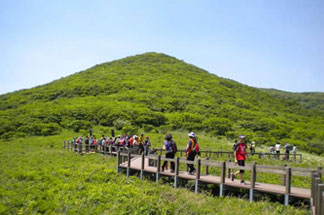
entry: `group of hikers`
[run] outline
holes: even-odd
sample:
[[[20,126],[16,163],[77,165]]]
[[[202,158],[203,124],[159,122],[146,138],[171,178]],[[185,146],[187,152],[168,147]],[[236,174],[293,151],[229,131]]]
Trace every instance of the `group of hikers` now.
[[[284,146],[285,154],[284,160],[285,158],[285,160],[289,160],[289,156],[291,150],[294,156],[297,152],[297,148],[295,144],[292,147],[287,141]],[[279,160],[280,156],[281,147],[280,143],[277,142],[275,145],[271,146],[270,145],[269,152],[269,153],[274,154]]]
[[[148,154],[150,149],[151,143],[149,136],[144,137],[144,133],[142,132],[140,136],[134,135],[119,135],[116,137],[110,136],[112,137],[105,137],[105,135],[102,135],[100,139],[97,140],[95,136],[87,136],[84,138],[81,136],[77,137],[79,138],[73,137],[72,143],[75,147],[75,151],[80,151],[77,146],[81,147],[81,151],[83,143],[85,146],[85,153],[89,153],[91,151],[97,151],[99,147],[100,148],[106,149],[107,147],[112,146],[120,147],[133,148],[137,148],[140,154],[144,152],[146,155]]]
[[[75,136],[71,142],[74,147],[75,152],[82,152],[82,145],[85,144],[85,153],[89,153],[91,151],[96,151],[100,148],[108,148],[109,146],[124,147],[128,149],[137,149],[139,155],[143,153],[147,155],[155,151],[150,149],[151,143],[149,136],[145,136],[143,131],[140,136],[134,135],[120,135],[116,137],[106,137],[103,134],[100,139],[96,139],[96,137],[91,135],[84,138],[80,135],[77,139]],[[188,143],[185,149],[185,154],[188,161],[194,161],[196,155],[200,155],[199,147],[198,143],[197,138],[194,132],[190,132],[188,135],[189,139]],[[163,149],[165,150],[165,154],[166,158],[174,158],[177,151],[177,144],[173,139],[171,134],[167,134],[164,139]],[[188,164],[189,174],[194,175],[196,171],[193,164]],[[168,162],[165,160],[162,166],[162,171],[168,170]],[[173,172],[175,171],[175,163],[170,161],[170,171]]]
[[[196,156],[196,155],[200,156],[200,152],[198,143],[197,138],[194,132],[190,132],[188,135],[189,139],[187,146],[185,148],[185,155],[187,160],[190,161],[194,161]],[[165,141],[163,147],[164,148],[166,152],[165,157],[168,158],[172,159],[174,158],[176,153],[177,153],[177,145],[174,140],[173,142],[172,135],[168,133],[165,137]],[[194,175],[196,171],[194,165],[192,164],[187,164],[189,171],[188,173],[191,175]],[[175,173],[175,164],[174,162],[170,162],[170,169],[171,173]],[[163,165],[162,166],[162,172],[164,172],[167,167],[167,161],[164,161]]]
[[[82,151],[82,145],[84,142],[86,153],[92,150],[96,150],[100,147],[114,146],[119,147],[124,147],[128,149],[137,149],[139,155],[143,153],[146,155],[150,154],[155,151],[150,149],[151,143],[149,136],[145,136],[143,131],[139,136],[135,135],[120,135],[116,137],[106,137],[102,134],[101,138],[97,140],[94,135],[84,137],[86,138],[78,137],[80,138],[73,137],[72,143],[75,147],[75,151],[77,152],[77,146],[81,146]],[[245,161],[248,155],[247,151],[248,147],[246,143],[245,135],[240,135],[237,142],[235,140],[233,147],[235,162],[240,166],[245,166]],[[188,161],[194,161],[196,156],[200,156],[200,151],[199,146],[195,132],[190,132],[188,135],[189,140],[185,148],[185,156]],[[164,138],[163,148],[165,151],[165,157],[168,158],[173,159],[178,151],[176,142],[173,139],[171,134],[167,134]],[[235,177],[240,174],[240,184],[246,184],[244,180],[244,170],[239,170],[231,174],[231,180],[234,181]],[[286,155],[285,159],[289,160],[289,152],[292,151],[295,155],[297,150],[295,145],[291,148],[288,142],[285,145]],[[280,156],[280,145],[278,142],[276,145],[270,147],[270,153]],[[195,170],[194,164],[187,164],[188,170],[188,174],[193,175],[196,173],[196,168]],[[255,154],[255,143],[253,140],[249,146],[251,155]],[[162,165],[162,173],[168,168],[168,161],[164,161]],[[170,161],[170,169],[171,173],[175,173],[175,163]]]

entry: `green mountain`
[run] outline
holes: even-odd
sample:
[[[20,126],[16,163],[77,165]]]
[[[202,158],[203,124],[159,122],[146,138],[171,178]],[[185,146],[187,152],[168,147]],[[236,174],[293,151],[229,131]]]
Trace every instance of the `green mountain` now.
[[[273,144],[277,141],[283,142],[288,141],[293,144],[297,144],[300,148],[322,154],[324,150],[324,113],[321,105],[309,106],[298,100],[276,95],[272,92],[262,90],[244,85],[228,79],[221,78],[204,70],[165,54],[149,53],[145,54],[129,57],[123,59],[101,64],[75,74],[32,89],[22,90],[0,96],[0,137],[5,138],[28,135],[50,135],[58,133],[63,129],[72,129],[76,132],[98,125],[116,127],[126,133],[132,133],[140,129],[164,132],[177,129],[182,130],[206,132],[212,135],[221,135],[234,138],[241,134],[245,134],[249,139],[261,144]]]
[[[299,103],[304,107],[307,109],[315,109],[319,111],[324,112],[324,93],[318,92],[297,93],[294,93],[282,91],[274,89],[262,89],[265,91],[278,98],[282,98],[282,99],[295,101]]]

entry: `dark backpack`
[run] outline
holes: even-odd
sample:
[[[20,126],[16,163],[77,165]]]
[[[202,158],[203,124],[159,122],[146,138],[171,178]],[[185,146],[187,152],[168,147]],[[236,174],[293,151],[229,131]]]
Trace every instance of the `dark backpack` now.
[[[173,141],[170,142],[170,143],[172,150],[174,154],[177,152],[177,146],[175,142]]]
[[[196,142],[193,147],[192,151],[196,153],[197,153],[201,150],[199,150],[199,146],[197,142]]]
[[[237,151],[238,147],[238,143],[234,143],[233,146],[233,151]]]

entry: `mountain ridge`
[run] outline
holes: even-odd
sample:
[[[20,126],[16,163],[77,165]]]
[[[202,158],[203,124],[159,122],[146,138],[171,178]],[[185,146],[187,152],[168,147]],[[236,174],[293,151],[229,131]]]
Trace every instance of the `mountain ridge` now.
[[[5,138],[17,135],[49,135],[57,133],[62,129],[72,129],[76,131],[98,125],[105,126],[115,126],[127,133],[134,132],[138,129],[155,130],[160,132],[177,129],[202,131],[215,135],[221,135],[233,138],[242,133],[262,144],[272,144],[278,141],[282,142],[287,141],[293,142],[302,148],[319,153],[323,153],[322,144],[324,137],[323,127],[324,115],[320,108],[307,108],[296,100],[275,95],[271,92],[244,85],[232,80],[219,77],[200,68],[164,54],[150,52],[96,65],[90,68],[71,75],[37,87],[0,96],[0,112],[1,116],[0,137]]]

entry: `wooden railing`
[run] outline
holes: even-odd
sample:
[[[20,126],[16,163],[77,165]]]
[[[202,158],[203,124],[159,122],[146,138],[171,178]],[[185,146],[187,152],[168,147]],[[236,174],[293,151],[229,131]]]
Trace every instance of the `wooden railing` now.
[[[219,180],[211,183],[219,184],[219,196],[224,196],[224,186],[234,186],[226,182],[226,177],[230,176],[231,169],[245,170],[250,172],[250,181],[248,186],[240,186],[238,188],[249,189],[249,200],[254,201],[254,191],[259,191],[279,194],[284,195],[284,204],[289,205],[289,196],[307,199],[311,199],[312,205],[312,210],[314,214],[324,215],[324,206],[323,201],[324,189],[324,185],[321,180],[321,176],[324,172],[321,166],[316,169],[311,169],[282,166],[259,165],[254,162],[243,166],[239,166],[233,162],[227,161],[221,161],[211,160],[208,155],[215,154],[224,154],[230,152],[223,152],[201,151],[206,156],[192,161],[187,160],[183,157],[175,157],[173,160],[162,155],[163,150],[158,149],[156,154],[144,155],[144,153],[138,154],[137,148],[131,149],[109,145],[98,146],[94,151],[117,157],[117,172],[119,173],[122,168],[126,168],[126,177],[130,177],[130,169],[140,170],[140,178],[143,179],[145,170],[145,158],[154,163],[154,172],[157,183],[162,175],[166,175],[166,173],[161,171],[161,161],[175,162],[175,173],[168,173],[167,176],[174,177],[174,188],[178,187],[179,178],[184,176],[179,174],[181,165],[194,164],[196,168],[196,173],[192,176],[186,176],[188,180],[195,180],[195,193],[199,193],[199,184],[202,182],[206,183],[205,176],[215,176],[210,174],[210,168],[215,167],[220,169]],[[276,185],[285,189],[280,191],[262,190],[256,180],[259,173],[270,173],[282,175],[282,185]],[[303,176],[311,179],[312,187],[310,191],[310,195],[305,195],[296,193],[292,193],[292,178],[295,176]],[[72,151],[73,150],[79,153],[83,153],[86,148],[85,144],[72,144],[68,141],[64,143],[64,148]],[[141,159],[141,164],[139,169],[131,166],[133,157]],[[184,151],[179,149],[179,154],[183,155]]]
[[[315,215],[324,215],[324,184],[322,180],[322,175],[323,171],[317,172],[313,171],[312,174],[312,179],[311,198],[311,205],[312,213]]]
[[[201,150],[200,152],[202,157],[217,158],[215,159],[225,157],[228,159],[232,159],[234,158],[234,154],[233,151],[217,151],[205,150]],[[286,159],[287,154],[283,153],[275,154],[271,153],[258,152],[254,153],[253,154],[249,153],[247,154],[250,156],[256,156],[261,159],[263,158],[276,159]],[[289,155],[289,159],[293,161],[297,161],[302,162],[302,154],[296,154],[290,153]],[[181,157],[185,155],[185,150],[181,150],[180,148],[177,153]],[[161,148],[155,148],[160,155],[162,155],[165,150]]]
[[[145,159],[156,161],[156,182],[158,182],[161,174],[166,174],[161,172],[161,161],[175,162],[175,172],[168,176],[174,177],[174,188],[178,187],[178,181],[181,164],[194,164],[196,167],[196,172],[194,176],[195,184],[195,193],[199,192],[199,182],[204,181],[201,177],[209,175],[209,167],[215,167],[220,168],[220,180],[215,183],[220,185],[219,197],[224,195],[224,186],[230,186],[225,183],[227,170],[232,169],[236,169],[250,171],[250,180],[249,185],[240,187],[244,189],[249,189],[249,198],[252,202],[254,198],[254,191],[270,192],[284,195],[284,204],[288,205],[290,196],[307,199],[312,197],[304,194],[292,193],[292,180],[293,176],[301,176],[311,178],[313,172],[317,172],[319,174],[323,174],[324,172],[320,167],[317,170],[313,169],[299,168],[283,166],[277,166],[257,165],[255,162],[251,164],[247,164],[244,166],[239,166],[233,162],[218,161],[208,160],[207,158],[203,159],[197,159],[194,161],[189,161],[184,158],[177,157],[172,159],[159,155],[151,155],[145,156],[144,154],[140,155],[133,155],[130,153],[124,153],[120,151],[117,151],[117,172],[120,172],[121,168],[126,167],[126,177],[130,176],[131,162],[132,158],[141,158],[141,163],[140,172],[140,178],[143,179],[143,175],[145,171],[145,164],[144,166]],[[257,182],[256,179],[258,173],[270,173],[282,175],[283,180],[283,184],[277,186],[284,186],[284,190],[279,192],[275,190],[271,191],[256,187]],[[121,164],[126,161],[127,162],[127,166],[122,167]],[[202,170],[204,166],[205,171],[202,176]]]

